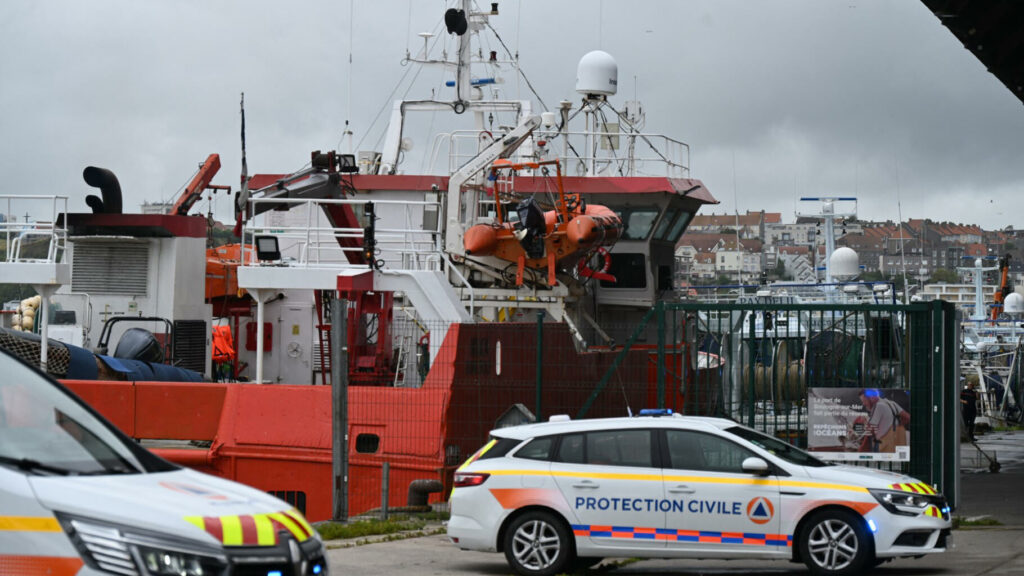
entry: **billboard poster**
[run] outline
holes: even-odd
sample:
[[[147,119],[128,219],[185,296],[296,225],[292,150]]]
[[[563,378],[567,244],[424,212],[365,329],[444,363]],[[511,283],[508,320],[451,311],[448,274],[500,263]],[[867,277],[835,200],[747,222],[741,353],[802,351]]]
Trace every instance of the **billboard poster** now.
[[[909,390],[876,388],[829,388],[817,387],[808,389],[808,449],[823,460],[850,461],[909,461],[910,455],[909,433],[910,421],[910,401]]]

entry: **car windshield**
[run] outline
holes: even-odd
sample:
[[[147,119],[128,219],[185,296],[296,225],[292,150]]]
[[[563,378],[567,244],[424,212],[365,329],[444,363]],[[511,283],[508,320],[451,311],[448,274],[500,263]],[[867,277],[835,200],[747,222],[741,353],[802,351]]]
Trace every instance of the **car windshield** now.
[[[742,426],[735,426],[724,430],[727,432],[742,438],[777,457],[797,465],[813,467],[821,467],[830,465],[793,446],[781,440]]]
[[[0,372],[4,375],[0,380],[0,465],[20,469],[33,474],[87,474],[91,475],[136,473],[145,469],[130,448],[112,431],[91,413],[48,378],[6,353],[0,352]]]

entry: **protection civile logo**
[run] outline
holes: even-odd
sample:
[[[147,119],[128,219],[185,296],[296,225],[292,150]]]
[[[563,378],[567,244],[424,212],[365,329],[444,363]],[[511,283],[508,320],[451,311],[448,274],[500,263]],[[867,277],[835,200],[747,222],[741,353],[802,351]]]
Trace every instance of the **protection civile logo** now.
[[[766,524],[773,518],[774,512],[774,508],[771,502],[766,497],[756,497],[749,502],[746,508],[748,518],[753,522],[757,524]]]

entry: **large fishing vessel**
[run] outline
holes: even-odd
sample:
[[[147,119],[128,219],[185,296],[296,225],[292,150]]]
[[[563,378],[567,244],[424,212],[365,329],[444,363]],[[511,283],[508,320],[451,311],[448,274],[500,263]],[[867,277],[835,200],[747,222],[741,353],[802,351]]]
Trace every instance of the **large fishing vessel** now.
[[[207,220],[187,213],[198,197],[227,188],[211,184],[220,160],[211,154],[169,214],[124,214],[114,174],[89,168],[85,179],[103,192],[89,201],[92,214],[68,214],[54,206],[51,225],[32,225],[53,247],[43,259],[10,254],[6,266],[31,266],[45,327],[70,334],[65,343],[43,339],[36,343],[43,364],[125,431],[173,461],[249,484],[288,499],[313,521],[374,508],[389,491],[392,505],[421,502],[443,498],[454,470],[496,427],[591,407],[590,415],[617,415],[652,402],[657,389],[652,354],[641,343],[656,341],[655,327],[635,334],[636,322],[660,300],[671,300],[675,244],[700,206],[717,202],[689,170],[689,147],[677,139],[644,131],[645,115],[638,101],[616,105],[617,67],[611,56],[598,50],[583,55],[576,72],[577,99],[552,106],[504,97],[503,73],[521,74],[515,55],[485,49],[481,38],[493,34],[497,5],[482,11],[463,0],[442,14],[443,32],[422,34],[423,51],[406,57],[409,65],[439,66],[450,72],[446,88],[424,99],[394,101],[381,150],[311,152],[309,166],[293,174],[246,174],[236,195],[238,245],[206,248]],[[428,136],[413,133],[417,115],[457,127]],[[663,386],[665,406],[680,408],[687,402],[681,386]],[[175,383],[152,367],[162,362],[185,370]],[[413,140],[431,144],[414,169],[411,153]],[[693,370],[717,371],[718,363],[705,354]],[[334,498],[340,483],[348,486],[346,503]],[[614,372],[618,386],[596,388]],[[332,438],[345,438],[345,449],[335,452]]]

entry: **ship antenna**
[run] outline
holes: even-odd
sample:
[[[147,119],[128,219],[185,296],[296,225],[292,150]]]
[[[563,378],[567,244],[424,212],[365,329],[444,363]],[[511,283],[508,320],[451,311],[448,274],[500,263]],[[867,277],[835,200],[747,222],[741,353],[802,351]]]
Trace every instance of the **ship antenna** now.
[[[241,136],[241,162],[240,191],[235,204],[236,224],[232,234],[236,237],[241,238],[241,229],[244,217],[247,212],[247,205],[249,196],[245,138],[244,92],[242,91],[240,101],[241,125],[240,138]]]

